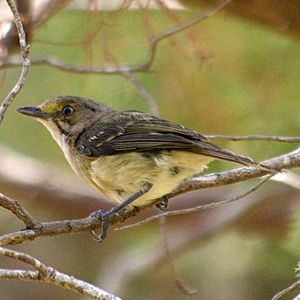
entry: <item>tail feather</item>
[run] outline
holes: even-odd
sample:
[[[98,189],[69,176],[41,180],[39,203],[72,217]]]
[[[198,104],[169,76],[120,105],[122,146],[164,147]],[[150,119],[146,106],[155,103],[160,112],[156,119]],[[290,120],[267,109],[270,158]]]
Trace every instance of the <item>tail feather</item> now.
[[[195,148],[195,152],[201,153],[201,154],[216,158],[217,159],[228,161],[246,166],[251,167],[255,167],[255,168],[274,173],[278,173],[280,171],[271,168],[267,166],[261,164],[255,161],[249,157],[238,154],[236,154],[228,150],[219,147],[208,142],[201,142],[200,146],[197,142],[197,148]]]

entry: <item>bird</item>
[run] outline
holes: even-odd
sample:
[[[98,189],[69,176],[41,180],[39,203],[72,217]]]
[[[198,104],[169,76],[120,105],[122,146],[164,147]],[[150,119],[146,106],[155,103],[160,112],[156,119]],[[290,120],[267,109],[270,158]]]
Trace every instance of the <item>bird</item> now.
[[[210,142],[204,135],[173,122],[152,115],[148,113],[133,110],[121,111],[116,110],[95,100],[76,96],[57,96],[46,100],[40,105],[36,107],[32,106],[21,107],[16,110],[25,115],[34,117],[46,127],[62,150],[68,162],[76,174],[97,190],[106,196],[116,205],[108,211],[98,210],[90,215],[101,220],[102,230],[98,237],[98,243],[106,238],[110,218],[122,210],[152,204],[158,199],[163,199],[159,207],[166,210],[167,204],[166,196],[176,189],[181,182],[198,174],[204,170],[210,162],[216,159],[235,163],[246,166],[271,171],[268,167],[264,166],[245,156],[233,153]]]

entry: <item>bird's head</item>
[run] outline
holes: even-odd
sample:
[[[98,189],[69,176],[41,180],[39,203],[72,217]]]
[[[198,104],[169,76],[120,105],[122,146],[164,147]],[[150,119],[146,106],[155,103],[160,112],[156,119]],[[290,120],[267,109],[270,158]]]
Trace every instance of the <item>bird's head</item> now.
[[[62,136],[69,136],[71,135],[75,137],[85,129],[89,127],[92,124],[106,115],[114,111],[114,110],[94,100],[72,96],[58,96],[47,100],[37,107],[21,107],[17,109],[18,112],[36,118],[51,132],[56,141],[60,143]]]

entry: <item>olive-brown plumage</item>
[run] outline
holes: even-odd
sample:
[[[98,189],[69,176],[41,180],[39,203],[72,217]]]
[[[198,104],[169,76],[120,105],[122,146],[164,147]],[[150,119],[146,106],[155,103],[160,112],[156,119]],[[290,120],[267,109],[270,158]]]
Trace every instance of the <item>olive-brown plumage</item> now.
[[[110,199],[119,204],[111,211],[100,216],[106,219],[125,206],[140,206],[160,198],[173,191],[184,180],[202,171],[212,159],[220,159],[248,166],[264,168],[248,157],[242,156],[221,148],[207,141],[205,137],[194,131],[172,122],[155,117],[147,113],[135,111],[117,111],[94,100],[71,96],[59,96],[46,101],[38,107],[25,107],[17,109],[21,113],[35,117],[46,126],[63,151],[68,161],[76,173],[92,186],[104,194]],[[105,238],[106,230],[100,238]]]

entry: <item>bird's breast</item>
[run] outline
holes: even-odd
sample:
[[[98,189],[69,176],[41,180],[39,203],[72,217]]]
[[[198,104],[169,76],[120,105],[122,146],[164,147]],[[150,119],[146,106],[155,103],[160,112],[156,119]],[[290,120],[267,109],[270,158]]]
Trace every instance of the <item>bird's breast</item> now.
[[[149,183],[153,186],[147,193],[135,201],[132,205],[136,206],[140,206],[150,202],[172,192],[183,180],[192,176],[202,171],[212,158],[191,152],[174,150],[171,151],[163,150],[154,152],[132,152],[115,155],[103,156],[92,162],[90,175],[92,180],[107,197],[113,201],[117,202],[121,202],[141,190],[145,183]]]

